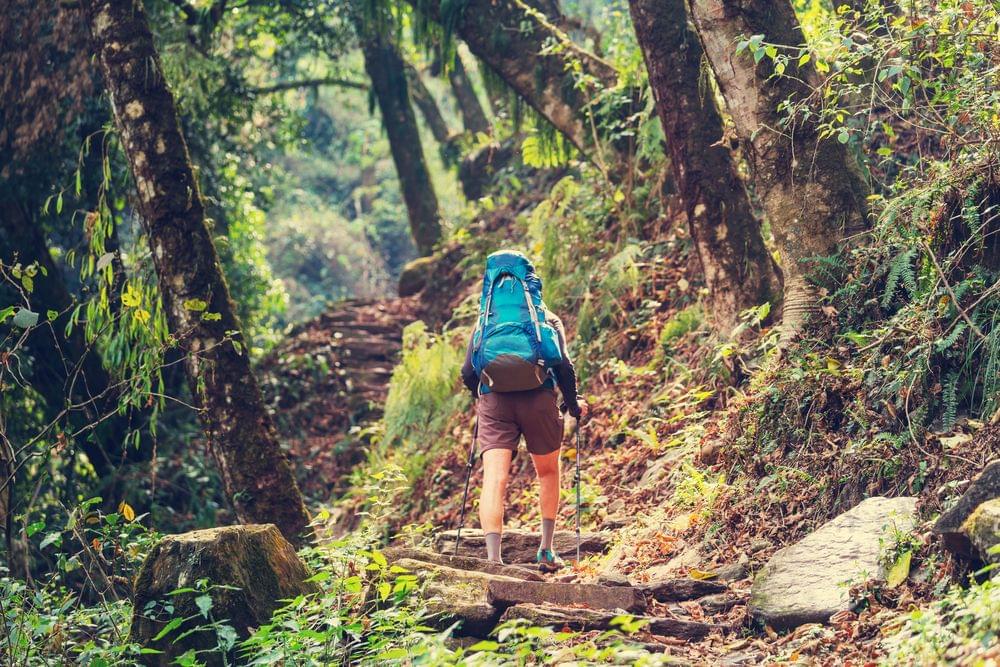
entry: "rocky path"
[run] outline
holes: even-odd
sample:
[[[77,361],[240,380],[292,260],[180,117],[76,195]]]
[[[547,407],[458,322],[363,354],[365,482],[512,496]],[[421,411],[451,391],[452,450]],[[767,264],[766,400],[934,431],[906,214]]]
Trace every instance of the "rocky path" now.
[[[588,576],[570,566],[560,573],[542,575],[535,570],[533,562],[540,535],[528,531],[510,530],[504,536],[504,566],[479,558],[483,551],[483,536],[480,530],[464,530],[455,556],[455,531],[446,531],[437,536],[434,550],[397,547],[387,549],[384,554],[391,562],[418,576],[424,584],[423,594],[436,624],[443,629],[458,623],[456,635],[486,638],[498,624],[515,619],[524,619],[541,626],[580,631],[604,631],[618,627],[624,614],[643,623],[642,638],[649,641],[695,641],[733,629],[721,624],[696,619],[679,606],[669,607],[661,603],[694,601],[728,594],[727,584],[686,578],[666,579],[635,585],[625,579]],[[605,553],[609,545],[611,533],[587,533],[582,536],[581,553],[586,556]],[[554,547],[565,558],[575,557],[576,535],[568,531],[556,531]]]

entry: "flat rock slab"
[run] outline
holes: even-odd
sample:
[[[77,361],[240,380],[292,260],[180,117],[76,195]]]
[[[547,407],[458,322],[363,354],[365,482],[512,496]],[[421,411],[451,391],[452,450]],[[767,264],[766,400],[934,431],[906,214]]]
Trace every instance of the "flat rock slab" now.
[[[441,565],[465,571],[473,571],[511,577],[531,581],[544,581],[543,577],[537,572],[520,566],[498,564],[485,559],[462,556],[453,556],[426,550],[407,547],[388,547],[382,552],[389,562],[393,562],[403,559],[408,559],[437,565]]]
[[[725,584],[712,580],[701,580],[690,578],[672,578],[668,579],[655,580],[635,587],[660,602],[684,601],[725,592],[728,588]]]
[[[504,530],[502,541],[502,558],[507,563],[534,563],[540,541],[540,533],[517,529]],[[463,529],[457,555],[482,558],[485,554],[485,538],[481,529]],[[581,556],[603,553],[607,550],[611,534],[599,533],[582,533],[581,538]],[[565,559],[575,559],[576,551],[576,533],[572,531],[556,531],[554,535],[553,550]],[[454,554],[456,531],[450,530],[438,534],[435,539],[435,550],[444,554]]]
[[[853,508],[825,524],[799,542],[778,551],[756,577],[751,590],[750,611],[754,619],[777,629],[787,629],[811,622],[826,623],[833,614],[849,608],[849,586],[872,578],[881,579],[884,575],[880,561],[883,546],[891,546],[893,531],[911,532],[916,522],[916,497],[889,498],[873,497],[863,501]]]
[[[508,608],[500,618],[501,623],[514,619],[526,619],[534,625],[553,627],[557,629],[568,628],[576,631],[607,630],[617,627],[613,621],[620,615],[606,611],[587,609],[558,607],[550,605],[519,604]],[[697,640],[703,638],[715,630],[724,630],[723,626],[690,621],[644,616],[633,616],[631,620],[642,620],[648,623],[643,629],[655,635],[666,636],[689,640]]]
[[[645,597],[637,590],[630,587],[610,587],[590,584],[534,582],[513,580],[514,581],[491,581],[488,586],[488,599],[490,603],[501,607],[523,603],[534,604],[550,604],[560,606],[580,605],[594,609],[620,609],[632,613],[642,612],[645,608]]]
[[[428,622],[440,629],[446,629],[456,621],[461,621],[456,631],[460,635],[486,637],[496,624],[502,610],[492,604],[488,596],[488,588],[491,583],[531,583],[510,577],[473,571],[468,571],[406,558],[397,559],[394,564],[414,573],[424,582],[423,593],[427,607],[433,616]]]
[[[987,465],[979,476],[973,481],[954,507],[943,513],[934,525],[934,532],[940,535],[949,550],[959,556],[968,558],[976,555],[970,536],[963,529],[963,525],[973,512],[984,502],[1000,497],[1000,461],[994,461]]]

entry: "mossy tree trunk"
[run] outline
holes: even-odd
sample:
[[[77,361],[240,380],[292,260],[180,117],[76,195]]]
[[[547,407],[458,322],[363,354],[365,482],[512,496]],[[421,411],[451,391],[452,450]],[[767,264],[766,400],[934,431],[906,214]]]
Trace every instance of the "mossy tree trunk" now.
[[[848,149],[833,136],[821,140],[815,117],[797,119],[794,127],[786,127],[779,107],[784,101],[804,102],[817,78],[811,62],[800,66],[792,59],[784,76],[774,77],[774,64],[765,56],[756,65],[750,53],[735,53],[738,40],[762,33],[766,42],[799,47],[805,40],[789,0],[761,0],[753,3],[734,0],[686,0],[708,62],[717,81],[750,164],[754,186],[773,230],[782,265],[784,281],[782,337],[786,342],[800,332],[809,313],[817,307],[817,291],[809,276],[816,268],[810,259],[835,254],[846,233],[863,230],[867,224],[866,197],[870,191]]]
[[[436,142],[445,148],[450,142],[453,135],[446,122],[435,99],[424,83],[420,73],[411,63],[404,63],[409,91],[412,102],[417,107]]]
[[[541,116],[547,120],[585,155],[593,156],[595,150],[593,132],[586,108],[588,98],[578,90],[569,66],[572,61],[578,61],[584,75],[592,77],[601,88],[614,87],[618,76],[609,64],[578,47],[568,46],[568,52],[542,54],[550,41],[565,42],[565,35],[557,28],[561,18],[550,14],[558,11],[551,2],[536,2],[532,0],[469,0],[463,3],[449,3],[438,0],[406,0],[426,18],[449,27],[466,43],[470,50]],[[526,12],[523,5],[535,10],[535,14]]]
[[[308,515],[290,467],[281,451],[244,346],[239,323],[205,219],[204,207],[180,127],[174,100],[164,78],[143,5],[139,0],[83,0],[83,6],[123,147],[135,181],[138,203],[171,332],[185,351],[185,371],[209,443],[220,470],[225,491],[242,523],[274,523],[290,541],[300,541],[308,527]]]
[[[638,42],[643,52],[657,109],[667,140],[672,175],[684,204],[691,234],[701,262],[712,305],[713,318],[720,329],[728,330],[737,323],[740,311],[780,297],[780,283],[774,263],[765,245],[745,187],[737,173],[733,157],[723,141],[723,122],[711,89],[701,78],[702,51],[697,36],[689,24],[684,0],[630,0],[630,8]]]
[[[388,138],[409,220],[412,237],[420,255],[430,255],[441,236],[441,222],[437,197],[428,169],[415,115],[411,106],[405,66],[397,46],[390,36],[392,30],[385,26],[370,26],[365,8],[356,0],[352,0],[351,14],[360,42],[365,65],[382,118],[382,123]]]
[[[456,51],[454,58],[447,68],[446,75],[448,79],[460,113],[465,131],[471,133],[488,133],[490,129],[490,124],[465,68],[460,56]]]

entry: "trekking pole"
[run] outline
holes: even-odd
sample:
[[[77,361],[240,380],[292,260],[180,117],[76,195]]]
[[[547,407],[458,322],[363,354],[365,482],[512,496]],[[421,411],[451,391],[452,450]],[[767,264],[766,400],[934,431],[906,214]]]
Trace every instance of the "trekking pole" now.
[[[478,413],[474,425],[472,443],[467,464],[467,470],[459,525],[456,536],[454,555],[458,556],[459,545],[462,529],[464,526],[464,520],[471,476],[474,465],[478,436]]]
[[[581,535],[581,454],[582,440],[580,419],[577,419],[575,430],[576,430],[576,469],[575,474],[576,496],[576,560],[578,566],[580,561]]]

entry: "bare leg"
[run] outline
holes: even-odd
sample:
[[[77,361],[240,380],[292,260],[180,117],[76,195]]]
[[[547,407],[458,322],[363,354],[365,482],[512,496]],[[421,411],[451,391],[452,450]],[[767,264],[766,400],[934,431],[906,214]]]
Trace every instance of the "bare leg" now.
[[[558,511],[560,498],[560,449],[544,455],[531,455],[539,482],[539,500],[542,519],[555,519]]]
[[[492,449],[483,453],[483,483],[480,500],[479,514],[482,529],[485,534],[494,533],[498,535],[502,533],[503,517],[506,491],[513,452],[505,449]],[[492,560],[500,560],[498,552]]]

